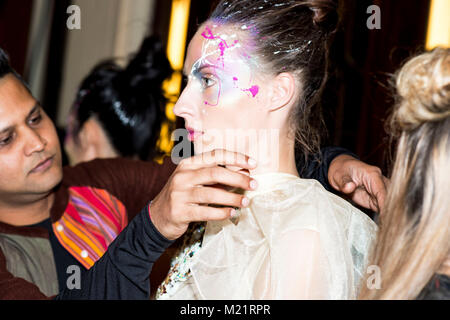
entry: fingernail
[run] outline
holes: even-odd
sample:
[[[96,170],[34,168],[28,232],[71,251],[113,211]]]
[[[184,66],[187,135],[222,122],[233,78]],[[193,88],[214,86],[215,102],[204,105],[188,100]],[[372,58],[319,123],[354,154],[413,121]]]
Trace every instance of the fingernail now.
[[[233,217],[236,215],[236,211],[237,210],[233,209],[232,208],[230,216]]]
[[[246,197],[244,197],[241,202],[242,206],[247,207],[249,203],[249,199]]]
[[[253,191],[254,190],[257,188],[258,184],[256,180],[251,180],[250,183],[250,187]]]
[[[249,158],[248,163],[249,165],[253,167],[256,166],[257,163],[255,159],[251,158]]]

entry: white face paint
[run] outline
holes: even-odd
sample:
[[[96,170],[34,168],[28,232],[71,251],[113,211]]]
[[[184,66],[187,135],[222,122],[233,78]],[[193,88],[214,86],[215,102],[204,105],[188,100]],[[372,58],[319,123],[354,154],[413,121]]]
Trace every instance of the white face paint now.
[[[189,76],[190,80],[200,80],[202,87],[208,88],[211,83],[216,80],[214,90],[210,90],[203,104],[211,106],[218,106],[222,94],[232,89],[239,89],[250,94],[254,97],[258,94],[259,86],[250,84],[253,83],[251,65],[255,63],[245,51],[236,33],[225,33],[217,32],[218,26],[214,24],[212,27],[206,26],[200,36],[204,39],[202,46],[202,54],[200,58],[193,63]],[[213,77],[201,79],[202,75],[201,70],[206,67],[210,67],[214,69]],[[247,74],[242,78],[243,72]],[[250,75],[249,79],[246,78]]]
[[[265,85],[257,71],[258,62],[250,47],[245,41],[245,33],[234,27],[208,24],[201,27],[191,41],[188,50],[185,65],[185,70],[190,70],[188,77],[188,83],[175,106],[174,111],[176,115],[184,118],[186,127],[189,131],[191,140],[193,140],[196,154],[219,148],[248,153],[250,142],[240,147],[236,147],[236,139],[246,135],[247,131],[253,129],[266,128],[264,106],[266,102]]]

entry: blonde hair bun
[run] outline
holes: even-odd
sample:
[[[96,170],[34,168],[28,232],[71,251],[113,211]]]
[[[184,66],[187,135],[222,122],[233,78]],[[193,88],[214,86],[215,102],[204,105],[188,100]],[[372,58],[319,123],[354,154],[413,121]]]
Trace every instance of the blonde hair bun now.
[[[399,100],[394,111],[393,121],[397,128],[401,130],[413,130],[425,122],[438,121],[442,120],[450,116],[450,48],[437,48],[432,51],[425,53],[413,58],[407,62],[399,72],[396,78],[396,86]]]

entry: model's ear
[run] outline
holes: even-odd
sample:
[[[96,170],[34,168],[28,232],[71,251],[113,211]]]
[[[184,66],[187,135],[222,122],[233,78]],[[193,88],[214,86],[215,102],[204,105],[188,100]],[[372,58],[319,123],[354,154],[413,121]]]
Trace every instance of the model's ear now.
[[[295,79],[292,74],[287,72],[284,72],[277,75],[272,81],[271,85],[272,85],[270,101],[270,111],[274,111],[284,107],[290,105],[290,102],[294,100],[295,94],[295,87],[296,83]]]

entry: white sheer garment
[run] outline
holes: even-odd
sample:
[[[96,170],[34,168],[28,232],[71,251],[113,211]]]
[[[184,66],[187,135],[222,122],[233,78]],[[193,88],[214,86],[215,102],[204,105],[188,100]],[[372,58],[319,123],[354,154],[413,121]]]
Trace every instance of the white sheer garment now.
[[[355,299],[358,293],[361,278],[364,274],[369,253],[376,237],[377,227],[371,219],[346,201],[325,190],[317,181],[302,179],[286,173],[270,173],[252,176],[258,181],[258,190],[246,193],[250,201],[249,207],[241,210],[238,221],[207,222],[206,228],[201,248],[189,259],[182,260],[190,270],[189,276],[175,285],[171,291],[158,295],[159,299]]]

